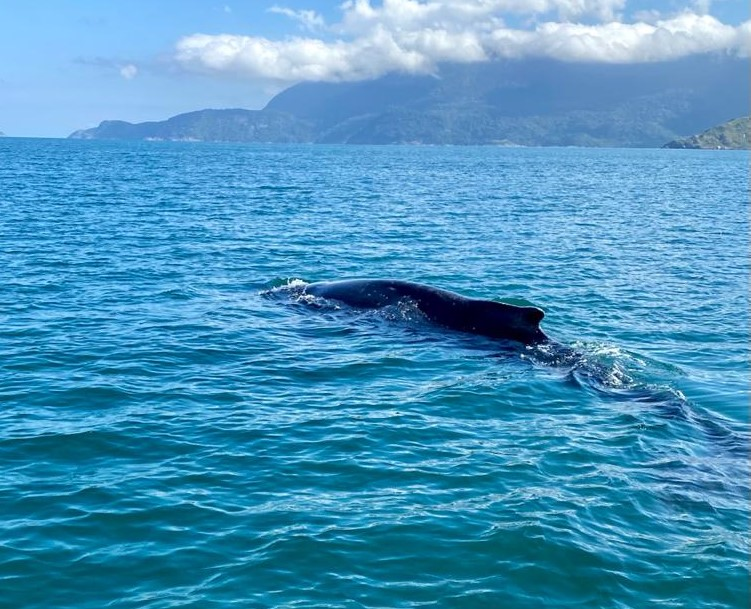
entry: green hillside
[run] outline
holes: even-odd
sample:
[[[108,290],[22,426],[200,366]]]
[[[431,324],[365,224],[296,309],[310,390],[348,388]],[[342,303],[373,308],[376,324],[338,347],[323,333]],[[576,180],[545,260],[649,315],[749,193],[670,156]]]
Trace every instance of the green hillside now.
[[[163,140],[174,141],[262,142],[267,143],[283,143],[311,141],[313,137],[310,123],[285,113],[270,111],[255,111],[240,109],[229,109],[225,110],[204,110],[178,115],[165,121],[151,122],[133,124],[125,121],[104,121],[96,128],[77,131],[68,137],[75,139]]]
[[[663,147],[667,148],[694,149],[722,149],[739,150],[750,149],[751,117],[742,117],[720,124],[697,135],[672,141]]]

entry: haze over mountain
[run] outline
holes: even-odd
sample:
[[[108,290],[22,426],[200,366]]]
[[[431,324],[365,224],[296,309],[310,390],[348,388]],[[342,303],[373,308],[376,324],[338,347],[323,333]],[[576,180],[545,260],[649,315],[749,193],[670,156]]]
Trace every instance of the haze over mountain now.
[[[469,64],[443,64],[436,75],[391,74],[369,81],[329,83],[299,83],[277,94],[262,111],[218,110],[189,113],[161,122],[134,124],[107,120],[97,128],[76,132],[70,137],[83,138],[282,142],[469,144],[616,146],[659,146],[748,113],[749,60],[708,53],[668,62],[633,64],[569,63],[545,59],[508,60]]]

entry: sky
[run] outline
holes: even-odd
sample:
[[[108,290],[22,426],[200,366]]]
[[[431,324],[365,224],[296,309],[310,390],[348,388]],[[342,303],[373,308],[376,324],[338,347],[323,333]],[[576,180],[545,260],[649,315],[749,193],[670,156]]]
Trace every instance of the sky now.
[[[353,81],[374,78],[390,72],[431,74],[441,62],[469,63],[507,58],[550,57],[566,61],[633,63],[663,61],[708,52],[748,56],[751,50],[751,18],[748,0],[343,0],[328,2],[315,0],[0,0],[0,131],[11,137],[65,137],[75,130],[93,127],[103,120],[116,119],[134,122],[162,120],[183,112],[207,108],[262,108],[275,93],[301,81]]]

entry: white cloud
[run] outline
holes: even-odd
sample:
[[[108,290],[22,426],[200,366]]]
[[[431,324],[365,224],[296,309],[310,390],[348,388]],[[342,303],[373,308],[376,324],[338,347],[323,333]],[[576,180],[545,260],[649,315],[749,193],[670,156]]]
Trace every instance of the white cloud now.
[[[653,24],[642,23],[627,24],[616,22],[590,26],[567,23],[546,23],[529,32],[521,32],[517,30],[499,30],[493,33],[493,53],[498,56],[535,56],[550,57],[566,61],[595,61],[613,63],[651,62],[675,59],[694,54],[726,50],[741,51],[739,31],[735,28],[721,23],[710,16],[685,13],[672,19],[658,21]]]
[[[309,38],[294,38],[283,41],[274,41],[263,38],[222,35],[215,36],[198,34],[184,38],[177,45],[177,59],[181,64],[212,72],[231,72],[265,80],[293,82],[304,80],[322,80],[331,81],[358,80],[376,77],[390,71],[423,72],[430,68],[424,55],[404,49],[397,44],[392,35],[380,28],[368,37],[351,42],[338,41],[331,43]]]
[[[382,4],[374,7],[369,0],[346,0],[342,6],[344,13],[342,24],[344,31],[360,31],[371,26],[375,23],[380,23],[388,27],[417,27],[439,23],[443,25],[459,22],[466,23],[475,22],[479,19],[493,19],[501,14],[524,15],[555,15],[564,20],[587,17],[604,20],[612,20],[624,6],[626,0],[422,0],[383,0]]]
[[[736,28],[735,33],[736,40],[734,46],[737,50],[738,55],[747,58],[751,56],[751,21],[747,21]]]
[[[183,67],[210,73],[228,73],[269,82],[287,83],[305,80],[349,81],[373,78],[389,72],[430,73],[441,62],[477,62],[499,57],[547,57],[569,61],[592,61],[616,63],[649,62],[674,59],[697,53],[722,52],[748,55],[751,42],[751,21],[736,27],[724,24],[708,14],[688,10],[668,18],[652,13],[642,15],[644,19],[629,24],[618,20],[626,0],[385,0],[375,7],[370,0],[347,0],[341,7],[343,14],[340,22],[327,29],[332,41],[311,36],[272,40],[264,37],[196,34],[182,38],[176,45],[175,58]],[[274,7],[271,11],[287,15],[309,28],[325,28],[324,20],[314,12]],[[508,27],[506,20],[513,15],[533,16],[531,27]],[[698,1],[699,6],[709,8],[709,2]]]
[[[122,77],[127,80],[131,80],[137,76],[138,72],[138,68],[133,64],[126,64],[120,68],[119,72]]]
[[[289,8],[278,6],[274,6],[267,10],[269,12],[283,15],[298,22],[304,30],[314,31],[324,29],[326,24],[323,17],[312,10],[294,10]]]

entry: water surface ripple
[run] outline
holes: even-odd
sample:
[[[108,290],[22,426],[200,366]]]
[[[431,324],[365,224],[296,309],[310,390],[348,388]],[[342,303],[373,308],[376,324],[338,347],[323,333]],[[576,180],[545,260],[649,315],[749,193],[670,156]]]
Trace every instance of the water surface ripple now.
[[[739,608],[749,605],[749,230],[747,153],[697,151],[215,145],[5,139],[0,146],[0,606],[9,608],[360,607],[644,607]],[[445,331],[396,310],[372,312],[308,306],[276,293],[291,281],[359,277],[409,278],[474,296],[532,303],[546,310],[545,331],[577,354],[574,359]]]

